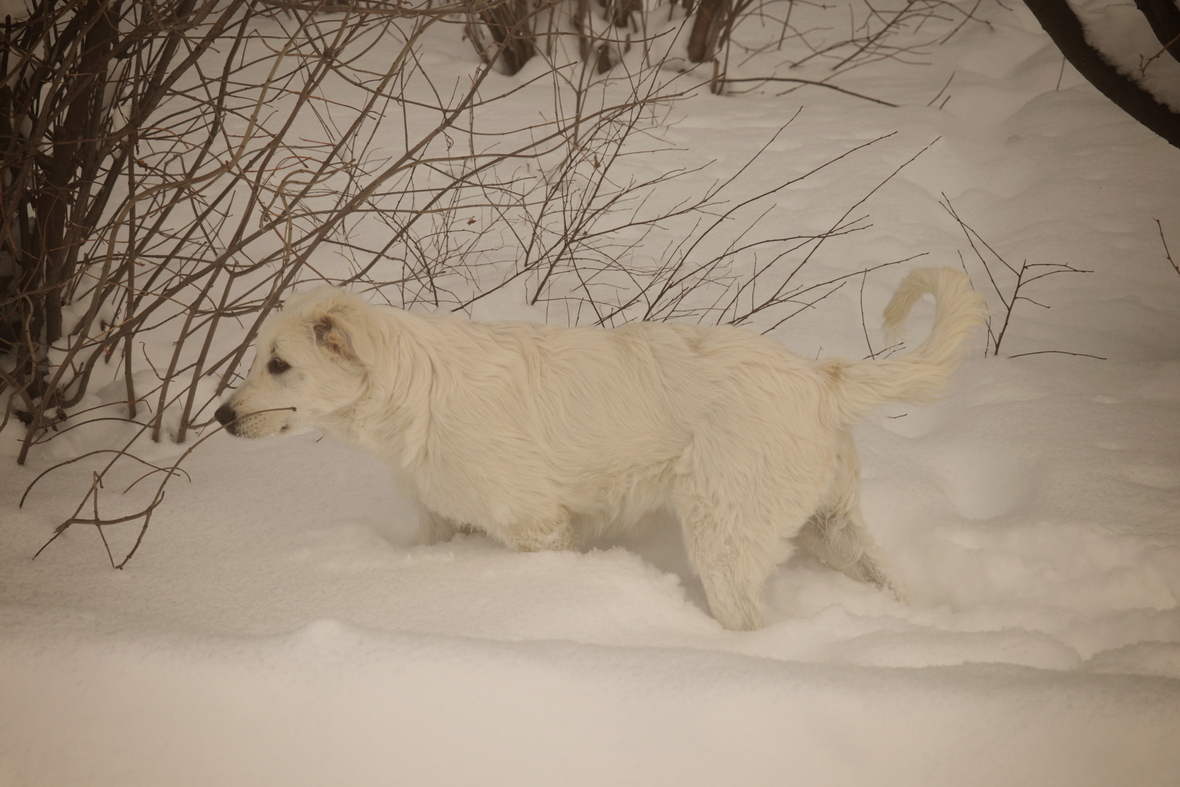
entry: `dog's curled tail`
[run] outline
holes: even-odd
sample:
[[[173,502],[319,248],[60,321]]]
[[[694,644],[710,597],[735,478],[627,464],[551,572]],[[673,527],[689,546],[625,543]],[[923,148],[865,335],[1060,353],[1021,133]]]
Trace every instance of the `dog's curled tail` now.
[[[891,344],[899,337],[903,323],[914,305],[926,293],[935,297],[935,320],[929,336],[912,352],[901,357],[858,362],[834,358],[825,364],[837,388],[842,420],[851,424],[881,403],[894,400],[927,405],[939,399],[948,391],[950,377],[960,364],[965,353],[964,344],[973,328],[983,323],[987,309],[984,297],[973,290],[966,274],[950,267],[912,269],[901,282],[884,312],[886,337]]]

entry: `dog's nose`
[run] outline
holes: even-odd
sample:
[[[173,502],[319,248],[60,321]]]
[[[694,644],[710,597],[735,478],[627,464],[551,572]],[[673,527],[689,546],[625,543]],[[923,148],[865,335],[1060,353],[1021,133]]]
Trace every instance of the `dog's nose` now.
[[[227,403],[221,405],[214,414],[216,419],[221,425],[225,426],[234,421],[237,416],[233,408]]]

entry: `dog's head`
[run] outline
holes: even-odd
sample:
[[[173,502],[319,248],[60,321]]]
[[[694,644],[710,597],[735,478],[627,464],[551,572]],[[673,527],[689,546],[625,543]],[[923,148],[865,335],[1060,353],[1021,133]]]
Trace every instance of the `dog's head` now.
[[[364,301],[337,288],[322,288],[291,298],[282,311],[268,318],[259,331],[255,359],[244,382],[217,410],[215,416],[233,435],[253,438],[288,432],[306,426],[322,425],[335,414],[351,406],[362,392],[376,353],[375,324]]]

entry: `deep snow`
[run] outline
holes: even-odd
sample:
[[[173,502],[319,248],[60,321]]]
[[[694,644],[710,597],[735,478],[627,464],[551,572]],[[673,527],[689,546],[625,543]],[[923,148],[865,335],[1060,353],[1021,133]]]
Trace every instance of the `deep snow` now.
[[[1007,261],[1066,263],[1093,273],[1048,277],[1019,303],[998,359],[973,352],[946,401],[934,407],[884,409],[858,428],[866,517],[912,597],[906,606],[798,555],[781,568],[767,589],[767,627],[754,633],[725,632],[709,617],[671,525],[571,553],[517,554],[475,535],[434,547],[416,546],[413,512],[369,456],[309,434],[250,443],[215,435],[184,462],[192,483],[173,483],[140,551],[124,571],[112,571],[96,533],[77,526],[31,561],[88,483],[89,469],[77,465],[41,479],[20,511],[14,502],[45,467],[96,445],[95,434],[65,434],[24,467],[15,467],[15,432],[0,434],[5,466],[0,489],[0,785],[600,784],[669,785],[1177,785],[1180,774],[1180,278],[1165,258],[1157,218],[1176,259],[1180,250],[1180,154],[1121,113],[1067,67],[1025,9],[990,8],[990,26],[969,27],[918,68],[886,63],[851,73],[847,85],[902,105],[894,109],[819,89],[724,98],[701,94],[681,104],[662,136],[678,149],[628,163],[638,174],[681,165],[701,150],[718,160],[700,184],[738,167],[801,106],[804,111],[771,148],[771,161],[742,182],[752,192],[881,134],[898,134],[781,196],[773,218],[821,228],[920,149],[939,140],[865,204],[873,227],[845,238],[822,263],[830,276],[927,251],[921,264],[958,264],[961,253],[981,289],[984,275],[943,199]],[[867,355],[858,286],[849,286],[769,334],[801,354]],[[876,318],[903,271],[895,266],[870,275],[863,293],[870,340],[880,350]],[[475,316],[545,318],[511,287],[475,307]],[[472,58],[456,42],[437,38],[431,62],[461,74]],[[139,528],[107,529],[115,550],[127,551]],[[518,95],[523,108],[544,105],[544,85]],[[926,106],[953,72],[944,108]]]

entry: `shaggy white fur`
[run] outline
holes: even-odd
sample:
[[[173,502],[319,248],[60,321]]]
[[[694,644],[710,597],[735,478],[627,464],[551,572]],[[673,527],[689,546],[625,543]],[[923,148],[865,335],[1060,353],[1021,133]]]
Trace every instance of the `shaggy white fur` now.
[[[986,306],[961,272],[946,268],[913,270],[903,280],[885,312],[887,331],[896,332],[918,298],[929,292],[936,297],[935,324],[928,338],[909,355],[882,360],[802,359],[756,333],[737,328],[638,323],[611,330],[505,323],[474,323],[456,316],[426,316],[368,306],[354,295],[328,287],[295,297],[261,328],[256,359],[245,381],[216,413],[232,435],[257,438],[310,424],[339,439],[365,447],[387,461],[404,490],[420,505],[420,538],[427,544],[451,538],[457,529],[476,528],[518,550],[566,549],[581,535],[631,525],[649,512],[667,508],[680,520],[689,558],[703,581],[713,616],[729,629],[753,629],[760,625],[760,596],[767,577],[793,551],[792,539],[838,570],[897,593],[860,515],[858,461],[849,428],[875,406],[889,400],[930,403],[945,391],[969,333],[982,319]]]

